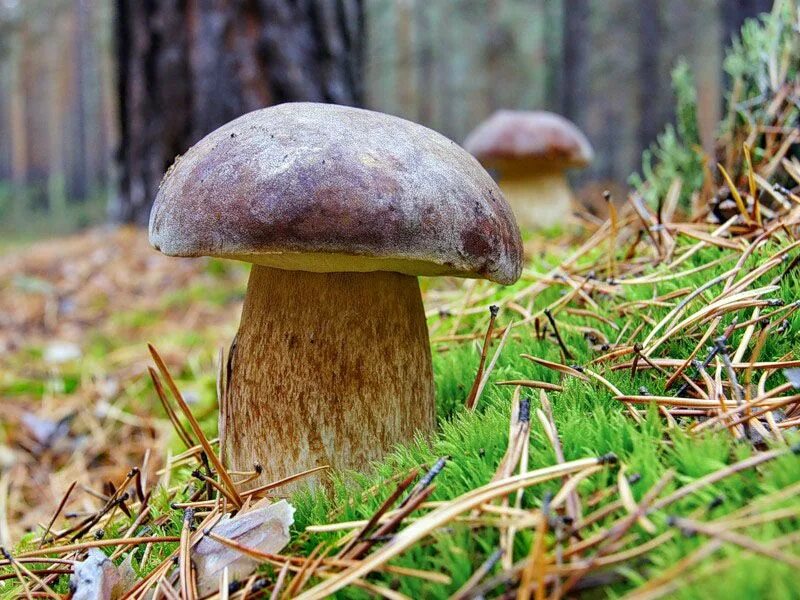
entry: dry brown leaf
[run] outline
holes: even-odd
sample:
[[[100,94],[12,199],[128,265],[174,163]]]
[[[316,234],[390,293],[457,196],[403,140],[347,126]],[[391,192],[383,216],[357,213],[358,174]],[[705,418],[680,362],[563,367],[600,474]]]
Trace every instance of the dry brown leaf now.
[[[226,515],[210,530],[215,534],[234,541],[243,546],[267,553],[277,553],[287,545],[290,539],[289,528],[293,523],[294,507],[284,499],[272,504],[259,502],[248,512],[239,514],[232,518]],[[240,580],[254,572],[259,564],[257,560],[205,536],[194,548],[192,556],[197,572],[198,590],[202,596],[216,590],[223,571],[227,566],[230,580]]]
[[[122,597],[127,590],[134,584],[136,577],[130,564],[131,554],[119,566],[115,566],[111,560],[98,548],[90,548],[86,559],[75,564],[70,581],[70,587],[73,593],[72,600],[115,600]]]

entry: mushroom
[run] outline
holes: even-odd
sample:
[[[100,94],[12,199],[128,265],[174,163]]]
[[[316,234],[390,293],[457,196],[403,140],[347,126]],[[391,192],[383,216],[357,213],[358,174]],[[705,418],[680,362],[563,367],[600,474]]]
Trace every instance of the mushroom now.
[[[523,111],[499,110],[477,127],[466,139],[463,146],[486,167],[497,172],[500,187],[513,210],[520,225],[527,228],[543,228],[561,223],[569,213],[573,196],[565,171],[570,168],[587,166],[593,158],[593,150],[588,140],[575,124],[560,115],[543,111]]]
[[[220,412],[220,432],[229,469],[249,470],[258,462],[264,469],[256,483],[264,483],[324,465],[340,469],[362,469],[397,444],[434,429],[435,411],[430,346],[417,275],[485,278],[503,284],[513,283],[521,274],[522,242],[512,213],[493,180],[473,157],[439,133],[397,117],[355,108],[315,103],[288,103],[251,112],[210,133],[175,162],[162,181],[150,216],[150,243],[166,255],[190,257],[208,255],[253,263],[238,332],[229,356],[229,379]]]

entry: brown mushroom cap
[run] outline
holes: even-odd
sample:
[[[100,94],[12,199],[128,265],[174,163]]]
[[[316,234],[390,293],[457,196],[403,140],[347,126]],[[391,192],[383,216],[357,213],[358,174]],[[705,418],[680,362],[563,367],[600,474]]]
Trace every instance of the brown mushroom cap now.
[[[484,165],[500,169],[517,164],[525,164],[533,166],[551,166],[558,169],[587,166],[593,158],[593,150],[589,141],[574,123],[559,115],[544,111],[523,111],[501,110],[496,112],[472,131],[465,141],[464,147]]]
[[[521,273],[522,247],[519,231],[511,211],[495,183],[474,158],[445,136],[407,120],[367,110],[327,104],[289,103],[250,112],[209,134],[174,162],[162,181],[151,213],[149,231],[151,245],[165,254],[175,256],[218,256],[285,269],[321,272],[358,271],[393,271],[416,275],[451,275],[513,283]]]

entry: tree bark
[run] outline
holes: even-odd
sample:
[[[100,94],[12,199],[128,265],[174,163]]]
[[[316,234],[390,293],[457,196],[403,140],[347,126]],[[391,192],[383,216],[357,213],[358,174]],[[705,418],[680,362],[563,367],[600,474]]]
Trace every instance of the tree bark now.
[[[575,0],[565,6],[563,26],[563,48],[562,52],[563,68],[562,108],[565,115],[574,121],[579,121],[581,108],[585,97],[580,86],[585,85],[587,73],[588,50],[590,7],[588,0]]]
[[[754,17],[762,13],[771,11],[773,0],[721,0],[719,9],[723,25],[722,32],[723,38],[722,43],[724,47],[730,46],[733,37],[738,37],[742,25],[746,19]]]
[[[659,20],[659,5],[657,0],[641,0],[638,13],[639,23],[638,31],[639,43],[638,81],[639,91],[638,99],[639,109],[639,122],[637,134],[638,148],[646,148],[651,144],[662,129],[664,124],[661,119],[662,95],[661,87],[662,75],[659,69],[659,63],[661,34]]]
[[[258,108],[287,101],[311,101],[358,105],[362,104],[362,48],[364,21],[362,0],[166,0],[157,2],[137,0],[115,0],[116,55],[118,64],[119,170],[119,191],[110,208],[114,221],[146,224],[160,178],[176,157],[207,133],[235,117]]]
[[[27,23],[23,23],[20,31],[18,43],[12,47],[10,62],[12,67],[10,107],[11,171],[12,188],[14,196],[12,206],[12,218],[15,226],[19,226],[23,221],[28,208],[27,188],[28,180],[28,139],[25,125],[27,121],[27,106],[25,101],[24,84],[24,73],[26,66],[24,60],[24,56],[27,50],[29,35]]]
[[[73,65],[74,91],[72,111],[75,120],[72,153],[77,155],[71,162],[71,169],[68,194],[74,201],[82,202],[86,200],[90,190],[90,182],[93,178],[89,175],[89,164],[92,160],[93,149],[89,147],[87,136],[90,118],[87,114],[87,87],[89,83],[89,72],[92,59],[92,41],[89,34],[90,18],[87,0],[78,0],[75,4],[73,38],[74,47],[73,51],[74,61]]]

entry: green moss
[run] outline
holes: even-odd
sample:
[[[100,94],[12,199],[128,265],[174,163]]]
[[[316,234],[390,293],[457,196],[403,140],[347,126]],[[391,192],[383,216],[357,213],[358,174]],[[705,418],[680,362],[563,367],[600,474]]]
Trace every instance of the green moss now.
[[[475,413],[462,408],[478,362],[479,346],[464,342],[443,353],[435,353],[436,390],[441,424],[440,434],[430,443],[419,442],[397,450],[369,475],[341,476],[330,497],[305,493],[295,497],[297,538],[290,550],[306,554],[321,542],[334,542],[338,534],[302,535],[305,525],[329,522],[334,512],[336,522],[369,517],[393,487],[384,484],[376,498],[362,492],[396,474],[423,464],[430,465],[440,456],[452,457],[437,479],[433,500],[450,499],[489,482],[507,446],[511,388],[489,384]],[[724,434],[689,435],[680,430],[667,430],[657,412],[651,409],[644,423],[637,426],[603,386],[568,378],[563,392],[549,394],[566,459],[616,452],[629,473],[641,475],[633,490],[638,499],[670,468],[676,472],[667,492],[753,454],[753,450]],[[407,578],[375,577],[404,594],[436,598],[451,594],[497,546],[496,532],[491,529],[472,531],[456,525],[396,559],[395,564],[442,571],[454,578],[451,586],[439,586]],[[708,486],[668,508],[678,514],[707,514],[710,503],[719,498],[722,503],[710,517],[717,517],[741,507],[764,494],[800,480],[800,460],[793,454],[766,466],[760,471],[745,471]],[[522,329],[522,339],[508,342],[490,382],[518,377],[557,382],[553,372],[519,357],[524,352],[558,361],[560,352],[554,342],[535,339],[530,329]],[[606,589],[605,595],[619,594],[664,570],[698,547],[698,538],[677,536],[639,563],[622,568],[623,581]],[[727,261],[711,270],[653,286],[623,286],[624,300],[648,299],[684,287],[697,287],[731,267]],[[633,380],[628,370],[603,373],[625,393],[634,393],[644,384],[654,393],[662,392],[663,377],[650,370],[641,370]],[[559,314],[566,343],[575,354],[574,363],[587,364],[597,353],[581,335],[565,327],[586,320]],[[536,420],[531,433],[530,469],[554,463],[553,450]],[[770,340],[769,357],[780,356],[795,349],[800,331],[794,324],[786,334]],[[790,598],[797,592],[790,570],[778,569],[773,597]],[[746,553],[725,550],[731,561],[723,577],[760,562]],[[668,342],[659,356],[685,356],[696,342],[678,337]],[[703,598],[721,596],[719,587],[707,584],[681,591],[682,597]],[[585,482],[581,488],[583,495],[610,483],[616,474],[608,471]],[[530,489],[524,496],[526,506],[540,506],[547,492],[556,488],[545,485]],[[721,257],[723,251],[712,249],[700,253],[685,265],[687,269]],[[796,297],[798,290],[797,278],[786,277],[777,296]],[[464,328],[481,330],[486,327],[487,314],[468,318]],[[557,297],[556,291],[548,291],[537,299],[533,308],[542,308]],[[747,591],[764,591],[768,579],[740,583]],[[755,253],[753,264],[762,263],[775,248],[769,247]],[[652,516],[661,530],[666,530],[667,512]],[[530,541],[520,536],[517,557],[525,555]],[[750,533],[767,538],[773,534],[770,525]],[[614,328],[592,321],[592,325],[612,337]],[[665,316],[667,308],[647,312],[654,320]],[[689,304],[693,311],[708,302],[701,297]],[[783,381],[779,374],[769,379],[770,387]],[[753,286],[765,284],[775,274],[771,272]],[[735,347],[742,334],[737,331],[730,343]],[[709,291],[709,298],[722,290],[720,284]],[[506,324],[512,317],[507,310],[500,320]],[[600,303],[611,311],[612,301]],[[796,521],[783,526],[795,530]],[[534,270],[543,270],[545,265],[534,264]],[[537,406],[537,394],[528,394]],[[730,581],[740,585],[738,576]]]
[[[462,317],[457,328],[453,317],[432,316],[434,368],[439,429],[433,440],[418,439],[395,450],[368,473],[337,473],[330,491],[298,491],[291,500],[297,509],[292,541],[286,552],[307,555],[321,543],[335,543],[343,533],[309,533],[306,526],[368,518],[392,491],[398,475],[433,463],[441,457],[449,457],[430,500],[450,500],[489,482],[507,448],[512,387],[497,385],[500,380],[522,378],[563,384],[563,391],[548,394],[566,460],[615,453],[629,476],[636,475],[631,491],[638,500],[669,470],[675,473],[664,494],[756,453],[748,443],[735,441],[727,432],[691,435],[681,428],[670,428],[652,406],[638,425],[606,388],[593,380],[561,379],[556,373],[521,357],[524,352],[560,363],[560,347],[549,338],[538,338],[532,325],[513,329],[475,411],[467,411],[463,404],[475,376],[489,311]],[[590,327],[609,340],[627,339],[645,316],[656,322],[664,317],[672,307],[652,305],[620,311],[621,304],[653,299],[683,289],[694,290],[733,267],[740,254],[708,246],[680,265],[681,272],[712,265],[694,273],[674,278],[666,266],[648,267],[644,274],[665,276],[657,283],[619,285],[618,297],[596,295],[597,313],[614,324],[562,311],[555,315],[562,335],[576,365],[589,365],[602,351],[582,328]],[[450,585],[440,585],[410,577],[373,574],[369,579],[414,598],[445,598],[454,591],[499,547],[496,528],[471,529],[455,522],[392,560],[393,564],[444,573],[453,578]],[[679,598],[743,597],[800,598],[796,575],[790,567],[729,545],[673,580],[684,585],[670,595]],[[677,515],[703,520],[716,519],[800,481],[800,457],[788,453],[777,460],[731,475],[649,516],[659,533],[670,530],[669,517]],[[678,103],[676,128],[668,130],[644,159],[642,193],[655,202],[662,198],[676,176],[683,179],[684,204],[701,183],[700,155],[697,150],[696,99],[689,70],[680,65],[674,74]],[[790,76],[797,77],[797,38],[774,18],[788,21],[789,2],[783,2],[772,17],[748,24],[725,65],[731,75],[742,80],[745,97],[763,92],[770,79],[765,60],[776,47],[788,58]],[[204,331],[193,331],[167,340],[193,357],[176,378],[209,438],[217,435],[211,340]],[[612,572],[617,578],[600,589],[587,592],[593,597],[618,597],[666,571],[707,542],[707,536],[677,534],[642,558],[622,564]],[[611,370],[602,364],[591,366],[625,394],[664,393],[664,377],[652,369]],[[151,504],[155,518],[166,516],[164,524],[147,530],[154,535],[178,535],[183,514],[170,503],[188,498],[188,490],[171,499],[164,489],[156,489]],[[786,331],[770,335],[761,355],[769,359],[796,354],[800,335],[800,310],[789,318]],[[537,418],[532,420],[528,468],[534,469],[555,463],[553,450]],[[169,309],[195,302],[222,303],[230,299],[224,285],[210,296],[208,286],[198,286],[164,300]],[[145,379],[125,390],[125,405],[149,408],[163,419],[151,385]],[[799,529],[797,518],[749,527],[743,533],[763,542]],[[659,347],[657,357],[687,357],[697,340],[684,330]],[[531,281],[522,281],[507,289],[480,282],[475,292],[486,306],[528,287]],[[778,290],[768,296],[790,304],[800,297],[800,269],[781,277]],[[572,250],[555,248],[532,259],[528,272],[545,273],[561,263]],[[616,482],[617,472],[608,468],[583,481],[578,488],[583,498]],[[541,507],[558,482],[528,488],[522,498],[523,508]],[[42,395],[48,389],[26,378],[4,383],[3,392]],[[774,240],[758,248],[740,270],[745,274],[764,262],[780,248]],[[524,305],[535,312],[557,301],[565,287],[552,286]],[[177,544],[156,544],[140,574],[147,573],[174,551]],[[96,360],[119,346],[111,336],[93,339],[89,356]],[[719,283],[686,305],[693,312],[708,304],[723,288]],[[527,555],[533,536],[525,530],[515,539],[514,558]],[[474,341],[442,342],[435,339],[452,331],[477,334]],[[606,248],[590,251],[579,264],[587,269],[601,262]],[[615,516],[600,520],[582,532],[586,538],[609,526]],[[651,538],[637,525],[624,549]],[[209,262],[208,273],[213,277],[226,277],[226,263]],[[191,481],[191,467],[174,470],[171,483]],[[498,328],[522,318],[507,308],[498,318]],[[791,497],[765,508],[794,507],[800,511],[800,497]],[[761,277],[752,287],[767,285],[780,271],[781,266]],[[784,382],[781,372],[774,372],[767,380],[767,389]],[[107,533],[122,532],[131,522],[121,518]],[[124,324],[138,327],[140,314],[121,316]],[[338,593],[343,597],[367,597],[362,590],[348,589]],[[737,347],[744,332],[737,329],[728,342]],[[523,392],[536,410],[539,393]],[[719,333],[732,322],[734,314],[723,317]],[[144,548],[135,549],[135,563],[138,569]],[[176,437],[171,448],[176,453],[184,449]],[[800,436],[790,432],[787,442],[796,444]],[[738,313],[740,320],[750,318],[752,310]],[[649,328],[632,341],[642,342]],[[678,252],[693,242],[681,241]],[[607,505],[614,495],[592,509]],[[65,592],[65,577],[57,589]]]
[[[367,474],[339,473],[331,494],[300,492],[291,499],[297,508],[293,540],[287,551],[306,555],[321,542],[335,542],[341,534],[304,534],[306,525],[367,518],[394,488],[387,480],[421,465],[431,465],[441,456],[451,457],[436,481],[432,500],[450,500],[490,481],[507,447],[512,387],[495,385],[498,381],[517,378],[559,382],[558,374],[521,357],[522,352],[560,362],[560,348],[550,339],[537,339],[532,326],[515,328],[519,336],[509,337],[475,412],[463,408],[479,361],[481,334],[476,341],[434,343],[434,368],[440,429],[433,441],[419,440],[399,448]],[[752,449],[724,434],[691,435],[667,427],[656,410],[649,410],[643,424],[637,426],[606,388],[597,383],[568,378],[561,380],[565,390],[549,395],[564,452],[568,460],[615,452],[629,475],[639,475],[631,489],[638,499],[670,468],[676,472],[667,492],[752,454]],[[374,580],[413,597],[443,598],[457,589],[498,546],[498,533],[492,528],[473,530],[455,524],[392,560],[394,564],[446,573],[454,582],[447,587],[409,577],[370,576]],[[574,355],[572,363],[585,365],[602,352],[576,327],[589,325],[613,341],[626,326],[629,334],[640,319],[640,311],[622,315],[617,309],[622,303],[649,299],[683,288],[695,289],[732,267],[737,255],[709,247],[681,265],[685,271],[722,259],[718,265],[690,275],[653,284],[619,286],[621,297],[596,296],[600,314],[612,320],[614,326],[586,316],[556,313],[563,339]],[[718,518],[768,493],[800,481],[800,459],[788,456],[755,470],[744,471],[707,487],[651,517],[660,531],[665,531],[670,514]],[[201,331],[169,338],[169,345],[185,349],[190,359],[175,377],[209,437],[216,436],[216,409],[211,351],[197,352],[210,341]],[[725,558],[731,564],[713,577],[754,595],[769,589],[776,598],[791,598],[796,590],[790,570],[772,567],[771,576],[741,577],[743,569],[763,568],[762,559],[727,547],[704,565],[698,573]],[[624,564],[617,572],[621,579],[600,591],[600,596],[617,596],[665,570],[700,546],[703,538],[678,535],[640,561]],[[612,371],[594,367],[625,393],[637,393],[642,385],[652,393],[663,393],[663,377],[651,370],[640,369],[632,379],[630,371]],[[164,417],[149,380],[143,378],[140,385],[127,388],[121,405]],[[155,516],[168,515],[165,525],[146,530],[153,535],[178,535],[183,512],[172,508],[165,490],[157,489],[152,504]],[[531,424],[530,469],[553,464],[556,457],[537,419]],[[770,337],[763,355],[773,358],[791,353],[797,347],[800,321],[794,316],[786,333]],[[579,488],[582,498],[615,482],[616,472],[610,469],[585,480]],[[659,356],[686,356],[694,346],[694,339],[676,335],[659,350]],[[721,596],[720,588],[700,577],[697,585],[680,591],[678,597],[704,598]],[[793,301],[800,293],[800,276],[790,272],[771,296]],[[476,292],[487,294],[486,305],[531,285],[523,281],[508,289],[482,283]],[[543,273],[563,260],[566,250],[555,249],[530,263],[531,272]],[[540,507],[556,483],[533,487],[523,495],[523,507]],[[463,317],[458,332],[484,333],[489,311]],[[141,572],[147,573],[176,548],[174,544],[156,544]],[[555,286],[538,295],[529,308],[536,311],[558,299],[562,292]],[[779,248],[771,242],[754,253],[746,268],[761,264]],[[430,325],[443,336],[452,329],[454,317],[433,316]],[[691,311],[706,305],[722,288],[721,283],[688,304]],[[524,531],[515,541],[515,557],[520,558],[528,552],[532,535]],[[760,540],[776,536],[773,524],[747,532]],[[191,467],[174,471],[171,484],[192,479]],[[500,312],[499,328],[522,317],[508,309]],[[666,315],[670,307],[649,307],[644,313],[656,321]],[[119,341],[105,338],[95,342],[99,352],[114,350]],[[109,536],[130,526],[130,520],[124,517],[105,533]],[[779,372],[768,379],[768,388],[780,384],[784,379]],[[754,287],[768,283],[779,269],[754,282]],[[784,533],[798,527],[796,522],[784,522],[780,527]],[[611,522],[605,519],[589,529],[588,536]],[[365,597],[356,589],[339,594],[348,597]],[[600,256],[591,252],[581,264],[589,265]],[[523,392],[538,407],[538,393]],[[103,357],[94,351],[86,360],[98,362]],[[137,569],[144,548],[134,550]],[[654,267],[648,272],[669,275],[663,267]],[[739,330],[731,338],[732,347],[742,338]],[[172,452],[184,450],[176,436]],[[709,511],[713,500],[720,498],[723,504]],[[778,505],[799,506],[796,498]],[[364,492],[378,484],[378,495]],[[25,389],[34,396],[45,390]],[[499,345],[493,341],[490,357]],[[732,315],[719,328],[731,323]]]
[[[747,20],[725,56],[724,68],[732,83],[726,98],[725,116],[720,126],[720,135],[735,138],[738,145],[748,138],[753,125],[774,125],[775,114],[771,113],[770,104],[782,85],[791,85],[800,74],[800,37],[797,32],[796,3],[792,0],[777,0],[772,11]],[[673,181],[680,179],[683,184],[680,199],[682,207],[688,210],[692,194],[700,189],[703,181],[703,153],[700,147],[697,116],[697,96],[693,76],[686,62],[681,60],[671,74],[676,100],[675,125],[669,124],[651,147],[643,154],[642,172],[631,177],[631,184],[651,203],[656,204],[664,198]],[[795,108],[786,115],[780,126],[788,130],[800,124],[800,109]],[[758,135],[751,140],[753,159],[758,162],[763,158],[762,137]],[[731,174],[735,182],[745,166],[739,163]],[[778,170],[779,182],[792,186],[790,179]],[[715,156],[709,157],[712,168]]]

